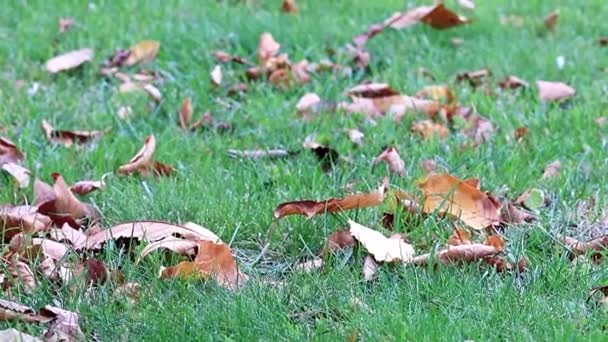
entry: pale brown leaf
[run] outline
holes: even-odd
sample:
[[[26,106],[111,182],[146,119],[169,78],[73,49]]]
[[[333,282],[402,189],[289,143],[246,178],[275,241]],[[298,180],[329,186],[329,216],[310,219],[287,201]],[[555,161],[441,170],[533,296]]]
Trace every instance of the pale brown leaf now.
[[[389,147],[383,151],[379,156],[375,158],[372,164],[375,165],[381,161],[386,163],[390,171],[395,173],[402,177],[406,175],[405,163],[404,162],[397,151],[394,147]]]
[[[460,228],[456,228],[453,233],[449,238],[447,242],[448,246],[455,246],[467,244],[471,244],[470,237],[471,239],[471,234],[468,230]]]
[[[122,174],[128,174],[139,173],[144,176],[150,174],[163,175],[168,176],[173,172],[172,167],[155,161],[152,159],[156,148],[156,140],[154,136],[150,135],[144,140],[144,145],[132,159],[128,163],[123,165],[118,168],[118,172]]]
[[[19,188],[27,188],[29,185],[31,172],[27,169],[23,167],[18,164],[12,163],[1,164],[1,169],[5,171],[13,177],[16,183]]]
[[[220,65],[216,65],[211,72],[210,75],[212,83],[215,86],[220,86],[222,82],[222,70]]]
[[[10,329],[0,330],[0,341],[7,342],[43,342],[43,340],[28,334],[19,331],[13,328],[8,328]]]
[[[76,183],[70,186],[70,191],[75,194],[81,195],[85,195],[97,190],[105,188],[105,184],[103,180],[98,181],[88,180],[84,180]]]
[[[46,67],[47,71],[54,74],[59,72],[73,69],[87,62],[93,61],[94,54],[93,50],[89,48],[72,51],[55,57],[50,59],[46,62]]]
[[[17,164],[24,160],[24,155],[17,147],[13,142],[6,138],[0,136],[0,165],[8,163],[13,163]]]
[[[48,316],[54,316],[53,320],[50,323],[48,329],[44,335],[45,341],[49,342],[68,341],[74,342],[81,341],[85,341],[85,336],[80,327],[79,318],[77,313],[48,305],[43,307],[40,312]]]
[[[258,58],[260,65],[265,66],[269,60],[277,55],[280,49],[280,44],[276,42],[271,34],[265,31],[260,37],[258,47]]]
[[[457,2],[460,7],[464,9],[470,10],[474,10],[475,8],[475,2],[474,4],[473,0],[458,0]]]
[[[196,255],[195,250],[198,245],[197,241],[181,239],[181,238],[168,237],[161,240],[148,244],[140,253],[140,259],[151,253],[159,249],[167,249],[181,255],[188,255],[192,256]],[[215,239],[212,241],[217,241],[220,239]]]
[[[538,80],[536,83],[538,90],[538,95],[540,100],[545,102],[550,101],[558,101],[566,99],[572,97],[576,93],[575,89],[562,82],[556,82],[542,81]]]
[[[38,212],[38,208],[34,206],[17,206],[15,207],[9,206],[0,207],[0,224],[4,229],[5,238],[10,238],[13,234],[9,233],[11,228],[18,228],[15,233],[22,231],[29,234],[46,230],[51,224],[51,219],[48,217]]]
[[[390,238],[387,238],[381,233],[361,225],[349,219],[350,232],[355,239],[359,241],[374,258],[377,262],[402,262],[407,263],[411,261],[415,253],[412,245],[408,244],[399,236],[394,236]]]
[[[3,299],[0,299],[0,320],[5,321],[17,320],[21,320],[28,323],[46,323],[52,320],[54,316],[50,316],[36,313],[33,309],[29,307],[16,302],[11,301]]]
[[[431,260],[443,264],[460,263],[473,262],[478,260],[482,260],[487,257],[494,256],[500,252],[497,248],[483,244],[475,243],[471,244],[467,244],[455,246],[452,246],[434,253],[428,253],[414,257],[411,263],[420,266],[427,266]]]
[[[160,42],[152,40],[144,40],[130,47],[128,51],[128,56],[122,64],[126,66],[131,66],[141,62],[142,63],[146,63],[151,61],[155,59],[160,47]]]
[[[445,138],[449,135],[449,131],[447,127],[441,124],[433,122],[432,120],[423,120],[412,123],[411,131],[420,135],[425,139],[432,139],[435,137],[441,138],[441,139]]]
[[[181,128],[185,130],[189,128],[191,120],[192,120],[193,111],[192,102],[190,98],[186,98],[182,103],[179,113],[179,123]]]
[[[12,279],[12,285],[15,286],[20,287],[22,286],[25,292],[30,292],[36,288],[37,288],[38,284],[35,277],[33,272],[27,264],[21,261],[15,260],[11,260],[7,267],[7,272],[11,275]]]

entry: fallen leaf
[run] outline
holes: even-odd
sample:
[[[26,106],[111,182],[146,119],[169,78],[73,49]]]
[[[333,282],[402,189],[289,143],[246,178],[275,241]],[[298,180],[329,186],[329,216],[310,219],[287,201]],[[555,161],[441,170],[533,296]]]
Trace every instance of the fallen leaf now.
[[[220,86],[222,82],[222,72],[221,67],[220,65],[216,65],[213,69],[210,74],[211,78],[211,80],[214,86]]]
[[[192,118],[193,112],[192,103],[190,98],[186,98],[182,103],[179,113],[179,123],[181,128],[185,130],[189,129]]]
[[[8,163],[13,163],[17,164],[24,160],[24,155],[17,147],[13,142],[6,138],[0,137],[0,165]]]
[[[448,174],[440,174],[436,175],[431,175],[418,184],[424,195],[424,202],[422,211],[427,214],[435,212],[442,214],[448,214],[459,219],[472,228],[479,230],[484,229],[489,226],[497,225],[500,220],[500,207],[492,198],[474,187],[455,177]]]
[[[120,64],[127,66],[132,66],[139,63],[146,63],[150,62],[156,58],[158,52],[161,44],[157,41],[151,40],[144,40],[130,47],[128,51],[128,57]]]
[[[12,278],[12,285],[20,287],[23,286],[23,290],[28,293],[38,287],[38,284],[35,277],[33,272],[27,264],[21,261],[15,260],[11,260],[8,265],[6,269]]]
[[[153,242],[146,246],[140,253],[140,258],[142,258],[156,250],[161,249],[167,249],[181,255],[189,255],[193,256],[196,255],[195,250],[198,245],[197,241],[181,239],[181,238],[167,237],[161,240]],[[217,241],[220,239],[216,239],[212,241]]]
[[[486,245],[491,246],[498,250],[499,251],[503,251],[504,249],[505,243],[503,239],[498,235],[492,235],[488,237],[484,243]]]
[[[389,147],[383,151],[378,157],[376,157],[372,163],[373,166],[382,161],[386,163],[390,171],[395,173],[402,177],[405,177],[406,171],[404,162],[397,151],[394,147]]]
[[[51,321],[54,317],[36,313],[33,309],[29,307],[16,302],[3,299],[0,299],[0,320],[4,321],[19,320],[29,323],[47,323]]]
[[[310,273],[322,267],[324,263],[323,259],[319,257],[314,258],[314,259],[299,263],[295,265],[294,264],[294,269],[297,273],[298,272]]]
[[[39,213],[37,208],[33,206],[6,206],[4,207],[0,207],[0,225],[3,229],[3,233],[4,237],[10,239],[15,234],[21,231],[29,234],[46,230],[51,224],[51,219],[43,214]],[[11,235],[10,228],[18,228]]]
[[[168,165],[152,160],[156,147],[156,141],[154,135],[150,135],[145,140],[144,145],[132,159],[128,163],[123,165],[118,168],[118,172],[122,174],[129,174],[138,173],[144,176],[152,173],[156,175],[169,176],[173,172],[173,168]]]
[[[371,255],[366,255],[363,265],[363,269],[362,271],[364,276],[364,280],[368,282],[374,280],[378,267],[377,263]]]
[[[60,18],[58,24],[60,33],[65,33],[69,31],[72,27],[75,22],[73,18],[65,17],[67,18]]]
[[[265,31],[260,37],[258,47],[258,60],[261,66],[266,66],[269,60],[277,55],[280,49],[280,44],[276,42],[271,34]]]
[[[45,341],[85,341],[85,336],[80,328],[79,317],[77,313],[52,306],[46,305],[48,306],[43,307],[40,312],[46,315],[54,317],[52,321],[50,322],[49,327],[44,336]]]
[[[412,123],[411,131],[419,134],[425,139],[433,139],[434,137],[445,138],[449,135],[449,131],[447,127],[441,124],[434,122],[430,120],[423,120]]]
[[[513,203],[515,205],[520,205],[524,206],[528,210],[536,211],[545,205],[545,196],[541,189],[536,189],[530,189],[532,190],[526,191],[519,196]]]
[[[76,68],[85,63],[93,60],[94,54],[93,50],[89,48],[82,49],[73,51],[54,57],[50,59],[46,62],[46,67],[47,71],[53,74],[63,71],[70,70]]]
[[[456,228],[451,236],[448,238],[447,245],[452,246],[471,244],[470,237],[471,239],[471,234],[468,230],[460,228]]]
[[[76,249],[78,249],[85,245],[88,236],[86,235],[80,230],[72,228],[69,224],[65,224],[60,228],[54,228],[49,231],[49,237],[56,241],[67,241]]]
[[[558,176],[559,176],[561,168],[561,162],[558,160],[556,160],[547,165],[544,170],[542,177],[544,179],[554,178]]]
[[[103,180],[98,181],[88,180],[84,180],[76,183],[70,186],[70,191],[75,194],[81,195],[85,195],[94,191],[99,190],[105,188],[105,184]]]
[[[481,70],[470,71],[461,73],[456,76],[456,81],[459,82],[467,81],[472,87],[476,87],[480,86],[483,82],[485,78],[489,77],[492,73],[487,69],[479,69]]]
[[[42,186],[40,181],[36,180],[38,187],[34,189],[36,200],[35,202],[39,212],[50,217],[56,224],[61,225],[66,221],[73,222],[85,217],[92,218],[96,218],[97,214],[93,207],[79,201],[70,190],[63,178],[59,173],[52,173],[54,181],[51,194],[47,187]],[[75,228],[80,225],[76,224]]]
[[[0,340],[6,342],[43,342],[43,340],[28,334],[19,331],[13,328],[11,328],[0,331]]]
[[[509,202],[504,206],[502,207],[501,214],[501,221],[507,223],[514,223],[533,222],[538,218],[534,215],[518,208]]]
[[[576,239],[569,237],[565,237],[564,242],[567,247],[576,255],[584,254],[590,251],[592,256],[596,261],[601,258],[603,253],[608,247],[608,235],[604,235],[597,238],[591,240],[587,242],[580,241]]]
[[[457,263],[472,262],[496,255],[500,252],[497,248],[483,244],[475,243],[467,244],[449,247],[446,249],[440,250],[434,253],[428,253],[414,257],[411,263],[418,266],[427,266],[431,260],[445,265],[453,263]]]
[[[408,244],[402,239],[400,235],[396,235],[390,238],[387,238],[381,233],[361,225],[351,220],[349,220],[350,231],[353,237],[362,244],[371,255],[373,255],[374,259],[379,262],[397,262],[409,263],[412,259],[415,253],[412,245]]]
[[[357,146],[362,146],[363,142],[364,134],[360,131],[357,129],[347,129],[346,131],[352,143]]]
[[[529,87],[529,84],[525,81],[515,76],[511,75],[509,75],[498,83],[499,87],[503,89],[510,89],[525,88]]]
[[[437,29],[445,29],[469,23],[471,21],[465,17],[456,14],[450,10],[445,7],[441,2],[432,8],[429,12],[424,15],[418,20]]]
[[[470,10],[474,10],[475,8],[475,3],[471,0],[458,0],[457,2],[459,6],[465,9]]]
[[[27,188],[29,185],[31,172],[27,169],[23,167],[18,164],[12,163],[5,163],[1,164],[0,168],[5,171],[9,174],[15,179],[16,183],[19,188]]]
[[[282,4],[281,9],[284,13],[297,14],[299,11],[298,7],[295,0],[283,0]]]
[[[396,12],[390,17],[384,21],[384,24],[389,27],[396,29],[401,29],[406,28],[412,26],[416,24],[426,15],[434,9],[434,6],[421,6],[412,9],[406,12]]]
[[[553,32],[555,29],[559,15],[558,11],[556,10],[555,10],[550,13],[544,18],[544,25],[546,29]]]
[[[433,100],[434,101],[445,103],[453,103],[456,99],[455,95],[447,85],[434,85],[430,86],[427,86],[417,92],[415,96],[420,98]]]
[[[514,137],[517,142],[521,141],[528,136],[529,132],[528,128],[524,127],[518,127],[514,132]]]
[[[301,115],[305,115],[317,111],[316,108],[321,102],[320,98],[317,94],[313,93],[307,93],[297,102],[296,106],[297,112]]]
[[[274,216],[277,220],[283,217],[291,215],[302,215],[310,217],[320,214],[329,213],[335,213],[348,210],[382,205],[388,184],[388,179],[385,179],[380,187],[376,191],[369,193],[360,193],[354,194],[341,198],[332,198],[327,200],[321,201],[306,200],[289,202],[285,202],[278,205],[274,212]]]
[[[372,117],[377,116],[382,116],[388,113],[393,113],[396,121],[409,112],[421,112],[429,114],[437,111],[438,105],[436,102],[403,95],[401,95],[387,84],[381,83],[364,83],[350,89],[347,93],[352,99],[353,103],[342,103],[337,107],[349,113],[364,113]]]
[[[91,142],[100,138],[104,134],[99,131],[77,131],[59,130],[55,130],[53,126],[46,120],[42,120],[41,126],[48,140],[51,142],[62,144],[66,147],[70,147],[73,145],[82,145],[87,144]]]
[[[297,152],[279,149],[263,150],[238,150],[230,149],[228,151],[228,155],[233,158],[254,159],[258,159],[267,158],[271,159],[286,158],[297,154]]]
[[[321,251],[320,254],[323,255],[333,252],[348,248],[354,246],[356,242],[352,235],[348,229],[339,230],[329,235],[327,239],[327,243]]]
[[[196,241],[201,240],[220,241],[219,237],[209,230],[196,224],[190,223],[182,225],[177,225],[163,222],[151,221],[138,221],[124,223],[117,225],[89,236],[84,247],[87,249],[98,249],[106,242],[112,240],[117,240],[122,238],[142,240],[151,243],[170,237],[180,236],[185,239]]]
[[[162,98],[162,95],[159,89],[154,86],[155,85],[149,84],[145,84],[142,89],[157,103],[161,103],[160,102]]]
[[[239,56],[233,55],[231,55],[223,51],[213,51],[212,54],[215,59],[219,62],[224,63],[233,62],[238,64],[247,65],[252,65],[252,63],[247,60],[246,59]]]
[[[542,81],[538,80],[536,83],[538,89],[539,95],[539,99],[544,102],[551,101],[558,101],[566,99],[573,96],[576,92],[575,89],[561,82],[556,82]]]
[[[303,147],[312,151],[320,163],[321,169],[325,172],[327,172],[333,168],[339,160],[340,156],[338,152],[334,149],[328,146],[326,146],[315,141],[316,134],[311,134],[305,138],[303,143]]]

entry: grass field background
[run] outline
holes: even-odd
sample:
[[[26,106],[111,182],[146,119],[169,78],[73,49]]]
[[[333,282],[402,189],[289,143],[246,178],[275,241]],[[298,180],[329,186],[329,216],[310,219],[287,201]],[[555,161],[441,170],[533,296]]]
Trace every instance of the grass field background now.
[[[572,265],[556,240],[561,232],[589,238],[582,221],[594,222],[595,217],[576,217],[576,202],[595,198],[597,219],[601,218],[607,188],[606,129],[597,126],[595,119],[607,113],[608,48],[598,45],[597,38],[608,33],[608,8],[604,1],[482,1],[471,14],[474,23],[441,32],[421,24],[405,30],[384,32],[370,41],[371,74],[354,73],[349,79],[319,73],[310,84],[282,91],[264,82],[251,84],[248,92],[238,98],[227,98],[225,89],[215,89],[208,79],[215,62],[210,52],[220,49],[255,60],[259,34],[270,31],[292,61],[326,59],[328,48],[340,48],[371,24],[421,2],[388,0],[364,1],[300,0],[298,17],[279,12],[280,1],[91,1],[7,1],[0,10],[0,125],[7,129],[1,134],[13,140],[27,155],[25,165],[38,177],[50,183],[52,172],[59,172],[70,182],[101,177],[130,159],[150,133],[157,137],[156,159],[177,167],[173,178],[107,177],[108,187],[87,197],[102,213],[104,226],[131,220],[194,221],[212,230],[235,249],[242,268],[252,279],[243,290],[233,293],[207,282],[156,279],[159,266],[175,263],[156,254],[136,265],[117,249],[108,249],[102,257],[113,267],[121,266],[128,279],[142,284],[141,302],[133,305],[113,296],[111,285],[88,293],[52,292],[45,283],[32,294],[17,294],[18,300],[36,307],[52,302],[81,313],[84,332],[108,340],[340,340],[356,338],[362,340],[605,340],[606,314],[585,302],[590,288],[608,283],[606,266]],[[358,258],[336,254],[320,272],[305,274],[290,272],[290,266],[320,250],[328,233],[343,227],[346,216],[370,227],[379,227],[380,210],[364,210],[308,219],[290,216],[279,223],[265,258],[254,267],[250,266],[264,244],[275,206],[287,200],[331,198],[346,194],[345,185],[354,181],[357,192],[375,188],[386,173],[384,167],[371,168],[371,161],[388,145],[395,145],[407,165],[408,177],[391,177],[391,185],[416,194],[416,181],[424,175],[420,161],[432,159],[460,178],[479,177],[485,190],[513,199],[526,190],[537,187],[549,195],[552,203],[540,211],[539,221],[507,230],[511,257],[526,256],[531,266],[524,275],[499,274],[482,265],[433,269],[382,267],[377,282],[364,283]],[[423,140],[410,132],[410,124],[423,116],[409,115],[399,125],[388,119],[370,125],[362,116],[326,113],[308,123],[296,117],[295,104],[305,92],[315,92],[325,100],[343,100],[345,90],[365,80],[384,82],[409,95],[430,84],[450,83],[462,104],[470,104],[499,127],[494,139],[474,149],[460,149],[464,141],[456,135],[444,140]],[[100,78],[97,67],[118,48],[125,48],[143,39],[156,39],[162,44],[153,68],[165,74],[160,106],[150,106],[148,96],[117,93],[117,83]],[[540,103],[534,86],[520,93],[505,93],[494,98],[455,82],[456,73],[489,67],[495,82],[512,73],[533,84],[536,79],[567,82],[578,92],[566,105]],[[317,132],[342,155],[350,155],[353,161],[324,174],[312,153],[280,161],[242,161],[228,158],[227,149],[277,148],[300,149],[305,136]],[[62,129],[109,130],[95,147],[78,150],[48,143],[39,126],[43,118]],[[215,118],[233,124],[233,132],[184,132],[176,125],[178,108],[185,97],[192,97],[196,115],[209,110]],[[395,227],[416,243],[428,246],[445,241],[452,231],[449,221],[433,220]],[[60,53],[91,46],[96,54],[94,62],[74,71],[52,76],[43,68],[46,60]],[[24,203],[24,196],[31,199],[31,189],[15,193],[9,177],[0,177],[0,203]],[[554,34],[541,31],[543,17],[556,8],[560,15]],[[555,159],[563,163],[560,177],[542,181],[543,168]],[[343,129],[358,128],[365,134],[363,147],[354,148]],[[76,26],[66,34],[56,33],[59,17],[74,17]],[[525,144],[513,140],[513,130],[525,126],[531,131]],[[523,17],[523,26],[500,25],[500,17],[510,15]],[[239,79],[241,68],[224,68],[225,83]],[[14,322],[9,325],[36,335],[43,327]],[[134,114],[126,121],[115,114],[121,106],[131,106]],[[435,83],[418,75],[422,66],[436,77]],[[464,45],[455,48],[449,41],[456,36],[464,39]],[[40,88],[34,96],[26,91],[36,81]],[[268,286],[267,278],[283,282],[284,286]],[[562,69],[555,64],[558,55],[566,60]],[[14,87],[17,80],[26,82],[23,88]]]

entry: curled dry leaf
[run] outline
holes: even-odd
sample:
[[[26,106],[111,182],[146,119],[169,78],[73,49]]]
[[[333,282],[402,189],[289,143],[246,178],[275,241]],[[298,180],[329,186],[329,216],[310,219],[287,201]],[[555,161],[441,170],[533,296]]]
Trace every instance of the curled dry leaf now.
[[[419,134],[425,139],[433,139],[434,137],[445,138],[449,135],[449,131],[447,127],[441,124],[434,122],[430,120],[423,120],[412,123],[411,131],[415,133]]]
[[[162,95],[159,89],[154,86],[155,85],[149,84],[145,84],[142,89],[157,103],[159,103],[162,99]]]
[[[587,242],[580,241],[576,239],[567,236],[564,240],[565,245],[573,251],[577,255],[584,254],[588,252],[592,252],[592,256],[595,260],[601,258],[601,254],[608,248],[608,235],[604,235]]]
[[[372,281],[375,277],[378,267],[377,263],[371,255],[366,255],[365,259],[364,260],[362,272],[363,272],[365,282],[366,281]]]
[[[414,257],[411,263],[415,265],[422,266],[428,265],[431,260],[444,264],[472,262],[496,255],[501,251],[495,247],[477,243],[467,244],[455,246],[452,246],[434,253],[428,253]]]
[[[181,128],[185,130],[189,129],[191,120],[192,120],[193,111],[192,102],[190,98],[186,98],[182,103],[179,113],[179,123]]]
[[[17,164],[24,160],[24,156],[23,154],[12,141],[3,137],[0,137],[0,165],[8,163],[15,163]]]
[[[447,244],[450,246],[455,246],[462,245],[471,244],[470,237],[471,239],[471,234],[468,230],[461,228],[456,228],[453,233],[448,239]]]
[[[48,329],[44,335],[45,341],[85,341],[85,336],[80,327],[79,316],[77,313],[59,308],[47,305],[40,310],[41,314],[53,317]]]
[[[103,180],[98,181],[88,180],[84,180],[76,183],[70,186],[70,191],[75,194],[81,195],[85,195],[94,191],[99,190],[105,188],[105,184]]]
[[[213,69],[210,74],[211,82],[212,82],[214,86],[220,86],[222,82],[222,72],[221,67],[220,65],[216,65]]]
[[[547,165],[544,170],[542,177],[544,179],[554,178],[558,176],[559,176],[561,168],[561,162],[558,160],[556,160]]]
[[[350,232],[355,239],[360,242],[373,257],[377,262],[402,262],[407,263],[411,261],[415,253],[414,248],[403,240],[401,236],[397,234],[392,236],[391,238],[387,238],[381,233],[359,224],[349,219]]]
[[[15,163],[4,163],[6,164],[1,164],[0,168],[5,171],[13,177],[16,183],[19,188],[27,188],[29,185],[31,172],[27,169]]]
[[[155,59],[160,47],[160,43],[158,41],[150,40],[144,40],[130,47],[128,51],[128,57],[124,60],[123,65],[128,66],[132,66],[140,62],[145,63],[149,62]]]
[[[431,213],[436,212],[440,214],[448,214],[459,219],[471,227],[478,230],[484,229],[489,226],[497,225],[500,221],[500,206],[494,199],[473,186],[455,177],[448,174],[439,174],[437,175],[431,175],[418,184],[424,195],[424,204],[422,209],[424,213]]]
[[[132,159],[126,164],[119,167],[118,172],[122,174],[129,174],[138,173],[145,176],[152,173],[157,175],[170,176],[174,169],[168,165],[152,160],[156,147],[156,141],[154,136],[150,135],[145,140],[144,145]]]
[[[52,173],[54,181],[52,188],[40,181],[36,179],[34,190],[36,200],[35,202],[39,212],[50,217],[56,224],[61,225],[66,221],[75,228],[79,227],[78,220],[85,217],[96,219],[97,213],[93,207],[78,200],[71,191],[62,176],[58,173]]]
[[[158,241],[153,242],[148,245],[142,250],[140,254],[140,258],[142,258],[156,250],[161,249],[168,249],[172,251],[181,255],[187,255],[194,256],[196,255],[195,250],[198,245],[197,241],[181,239],[181,238],[168,237]],[[212,240],[217,241],[218,239]]]
[[[182,225],[177,225],[163,222],[151,221],[139,221],[135,222],[130,222],[117,225],[89,236],[84,247],[87,249],[99,249],[102,245],[108,241],[123,238],[131,239],[132,238],[142,240],[149,242],[155,242],[165,238],[178,236],[188,240],[199,240],[220,241],[219,237],[209,230],[196,224],[190,223]]]
[[[575,89],[562,82],[556,82],[542,81],[538,80],[536,83],[538,89],[539,99],[544,102],[551,101],[558,101],[566,99],[572,96],[576,93]]]
[[[533,214],[527,212],[515,206],[510,202],[502,207],[501,212],[501,221],[505,223],[515,223],[532,222],[536,221],[537,217]]]
[[[284,13],[297,14],[299,11],[298,7],[295,0],[283,0],[282,4],[281,9]]]
[[[554,10],[545,17],[543,22],[546,29],[553,32],[555,30],[559,14],[557,10]]]
[[[42,120],[41,126],[45,134],[47,139],[51,142],[62,144],[67,147],[71,147],[73,145],[83,145],[91,142],[100,138],[104,134],[99,131],[77,131],[59,130],[55,130],[53,126],[46,120]]]
[[[406,171],[404,162],[397,151],[394,147],[389,147],[383,151],[379,156],[375,158],[372,164],[375,165],[381,161],[386,163],[390,171],[395,173],[402,177],[406,176]]]
[[[0,320],[4,321],[8,321],[17,319],[29,323],[46,323],[50,322],[54,317],[51,315],[38,314],[31,308],[22,304],[4,299],[0,299]]]
[[[47,71],[54,74],[63,71],[70,70],[76,68],[81,65],[92,60],[94,56],[93,50],[89,48],[82,49],[73,51],[54,57],[50,59],[46,62],[46,67]]]
[[[347,210],[363,208],[382,205],[388,184],[388,179],[385,179],[380,187],[376,191],[369,193],[360,193],[354,194],[341,198],[332,198],[327,200],[321,201],[306,200],[289,202],[285,202],[278,205],[274,212],[275,219],[279,219],[286,216],[293,215],[303,215],[309,217],[327,212],[334,213]]]
[[[15,207],[9,206],[0,207],[0,225],[3,229],[3,233],[6,239],[10,239],[15,234],[21,231],[29,234],[46,230],[51,224],[51,219],[48,217],[38,212],[38,208],[33,206],[17,206]]]
[[[258,60],[261,66],[265,66],[269,60],[277,55],[280,49],[280,44],[276,42],[271,34],[265,31],[260,37],[258,47]]]
[[[529,84],[525,81],[524,80],[512,75],[509,75],[498,83],[499,87],[503,89],[510,89],[525,88],[529,87]]]
[[[29,292],[36,288],[38,284],[34,275],[34,274],[28,265],[24,262],[14,259],[9,262],[7,268],[7,272],[11,275],[12,285],[15,286],[20,287],[22,286],[25,292]]]

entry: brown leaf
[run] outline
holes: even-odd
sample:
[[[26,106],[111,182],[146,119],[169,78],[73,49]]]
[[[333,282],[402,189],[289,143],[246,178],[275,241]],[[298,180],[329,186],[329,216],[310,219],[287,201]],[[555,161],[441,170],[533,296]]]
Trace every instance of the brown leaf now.
[[[24,160],[24,156],[23,154],[12,141],[3,137],[0,137],[0,165],[8,163],[15,163],[17,164]]]
[[[368,282],[373,280],[375,277],[378,267],[377,263],[376,262],[372,256],[368,254],[365,258],[364,261],[363,266],[363,270],[364,280]]]
[[[46,62],[46,67],[47,71],[53,74],[63,71],[70,70],[76,68],[84,63],[92,61],[94,54],[93,50],[89,48],[82,49],[73,51],[54,57],[50,59]]]
[[[432,213],[436,211],[440,214],[448,214],[458,218],[471,227],[478,230],[484,229],[489,226],[497,225],[500,220],[500,207],[493,199],[478,189],[449,174],[439,174],[437,175],[431,175],[418,184],[425,198],[423,208],[423,213]]]
[[[152,173],[157,175],[170,176],[173,170],[172,167],[155,161],[152,159],[156,146],[155,136],[151,135],[145,139],[144,145],[132,159],[128,163],[123,165],[118,168],[118,172],[122,174],[127,174],[138,173],[144,176]]]
[[[456,78],[457,82],[461,82],[466,81],[473,87],[478,87],[483,83],[484,79],[490,76],[491,72],[487,69],[479,69],[481,70],[470,71],[464,72],[457,75]]]
[[[260,37],[258,47],[258,60],[261,66],[265,66],[269,60],[277,55],[280,49],[280,44],[276,42],[271,34],[265,31]]]
[[[435,6],[421,6],[412,9],[406,12],[397,12],[383,22],[386,26],[396,29],[401,29],[409,27],[414,25],[418,23],[422,18],[433,10]]]
[[[29,185],[31,172],[27,169],[23,167],[18,164],[12,163],[5,163],[1,164],[0,168],[5,171],[9,174],[15,179],[16,183],[19,188],[27,188]]]
[[[37,180],[38,188],[35,183],[36,204],[39,212],[52,218],[57,225],[62,225],[65,220],[78,220],[84,217],[93,218],[97,217],[96,211],[90,206],[79,201],[70,190],[63,178],[59,173],[53,173],[52,175],[54,182],[52,189],[54,193],[50,193],[47,187],[41,186],[41,182]]]
[[[553,32],[555,29],[559,15],[558,11],[556,10],[555,10],[550,13],[544,18],[544,25],[546,29]]]
[[[299,11],[298,7],[295,0],[283,0],[282,4],[281,9],[284,13],[297,14]]]
[[[369,193],[360,193],[354,194],[341,198],[332,198],[327,200],[321,201],[306,200],[289,202],[285,202],[278,205],[274,212],[275,219],[279,219],[286,216],[293,215],[302,215],[310,217],[320,214],[341,212],[347,210],[363,208],[382,205],[388,184],[388,179],[385,179],[380,187],[376,191]]]
[[[500,251],[494,247],[483,244],[475,243],[471,244],[467,244],[449,247],[431,254],[429,253],[414,257],[411,263],[415,265],[422,266],[428,265],[431,260],[443,264],[473,262],[479,260],[498,254]]]
[[[538,218],[534,215],[518,208],[514,206],[510,201],[509,203],[502,207],[501,214],[501,221],[507,223],[514,223],[533,222]]]
[[[85,336],[79,325],[79,317],[77,313],[70,311],[47,305],[40,310],[41,314],[54,317],[49,326],[49,327],[44,336],[45,340],[50,342],[55,341],[69,341],[73,342],[85,340]]]
[[[144,40],[130,47],[128,51],[128,56],[125,61],[121,64],[127,66],[132,66],[139,63],[146,63],[150,62],[155,59],[160,47],[160,43],[158,41],[150,40]]]
[[[15,234],[21,231],[29,234],[46,230],[51,224],[51,219],[43,214],[39,213],[37,208],[33,206],[18,206],[14,207],[10,206],[0,207],[0,225],[3,229],[3,233],[6,239],[10,239]],[[11,228],[19,228],[12,232],[11,233]]]
[[[149,242],[155,242],[165,238],[179,236],[189,240],[201,240],[220,241],[218,237],[214,233],[203,227],[190,223],[182,225],[177,225],[163,222],[151,221],[139,221],[135,222],[130,222],[117,225],[89,236],[85,245],[85,249],[99,249],[105,242],[122,238],[132,238],[142,240]]]
[[[181,238],[167,237],[163,239],[149,244],[140,252],[140,259],[151,253],[159,249],[168,249],[172,251],[181,255],[189,255],[194,256],[196,255],[195,250],[198,245],[197,241],[181,239]],[[219,241],[219,238],[212,240],[215,241]]]
[[[361,225],[349,219],[350,232],[355,239],[360,242],[373,257],[377,262],[402,262],[406,263],[410,262],[414,255],[414,248],[403,240],[400,235],[395,235],[390,238],[387,238],[381,233]]]
[[[84,180],[76,183],[70,186],[70,191],[75,194],[81,195],[85,195],[94,191],[99,190],[105,188],[105,184],[103,180],[98,181],[88,180]]]
[[[390,171],[395,173],[402,177],[405,177],[406,171],[404,162],[397,151],[394,147],[389,147],[383,151],[378,157],[376,157],[372,163],[372,165],[375,165],[381,161],[383,161],[387,164]]]
[[[525,81],[515,76],[511,75],[509,75],[498,83],[499,87],[503,89],[510,89],[525,88],[529,87],[529,84]]]
[[[224,63],[233,62],[238,64],[247,65],[253,65],[253,64],[244,58],[239,56],[233,55],[231,55],[223,51],[213,51],[212,54],[215,59],[219,62]]]
[[[181,128],[185,130],[189,129],[192,118],[193,113],[192,102],[190,98],[186,98],[182,103],[179,113],[179,123]]]
[[[445,29],[469,23],[470,21],[466,17],[460,16],[448,9],[441,3],[433,8],[427,13],[420,18],[420,21],[437,29]]]
[[[73,18],[65,17],[67,18],[60,18],[58,24],[60,33],[65,33],[69,31],[72,27],[75,22]]]
[[[608,248],[608,235],[604,235],[587,242],[580,241],[576,239],[567,236],[564,240],[565,245],[573,251],[577,255],[584,254],[588,252],[592,252],[592,257],[595,259],[599,259],[604,251]]]
[[[403,95],[401,95],[387,84],[379,83],[364,83],[350,89],[347,93],[351,98],[353,103],[340,103],[339,108],[350,113],[363,113],[372,117],[377,116],[382,116],[388,113],[392,113],[397,121],[408,112],[423,112],[428,114],[436,112],[438,108],[438,104],[436,102]]]
[[[573,96],[576,92],[576,90],[564,83],[560,82],[556,82],[542,81],[538,80],[536,83],[538,89],[539,95],[539,99],[544,102],[551,101],[558,101],[566,99]]]
[[[11,253],[16,254],[28,261],[33,262],[40,259],[49,258],[53,260],[60,260],[65,257],[68,252],[68,248],[65,244],[45,238],[36,238],[26,239],[24,234],[21,233],[14,236],[9,243]]]
[[[446,103],[453,103],[456,99],[455,95],[450,88],[446,85],[433,85],[431,86],[427,86],[417,92],[415,96],[420,98],[427,99],[439,102]]]
[[[0,299],[0,320],[4,321],[8,321],[17,319],[29,323],[45,323],[50,322],[53,318],[53,316],[38,314],[31,308],[22,304],[4,299]]]
[[[445,138],[449,135],[449,131],[447,127],[441,124],[434,122],[430,120],[423,120],[412,123],[411,131],[417,133],[425,139],[433,139],[434,137]]]
[[[461,228],[456,228],[453,233],[449,238],[447,242],[448,246],[455,246],[462,245],[471,244],[470,237],[471,239],[471,234],[468,230]]]
[[[19,287],[23,286],[23,290],[28,293],[38,287],[38,284],[32,271],[29,266],[25,263],[15,259],[11,260],[7,267],[7,272],[11,275],[12,279],[13,286],[17,286]]]
[[[356,241],[355,240],[348,229],[339,230],[329,235],[327,239],[327,243],[321,251],[320,255],[323,255],[340,250],[344,249],[349,248],[355,245]]]
[[[70,147],[73,145],[82,145],[87,144],[91,142],[100,138],[104,134],[99,131],[77,131],[59,130],[55,130],[53,126],[46,120],[42,120],[41,126],[48,140],[51,142],[62,144],[66,147]]]
[[[558,160],[556,160],[547,165],[544,170],[542,177],[544,179],[554,178],[558,176],[559,176],[561,168],[561,162]]]
[[[321,99],[317,94],[313,93],[307,93],[297,102],[296,107],[297,110],[300,115],[304,115],[316,112],[316,107],[321,103]]]
[[[212,83],[216,87],[221,85],[222,81],[222,70],[220,65],[216,65],[211,72],[210,75]]]

